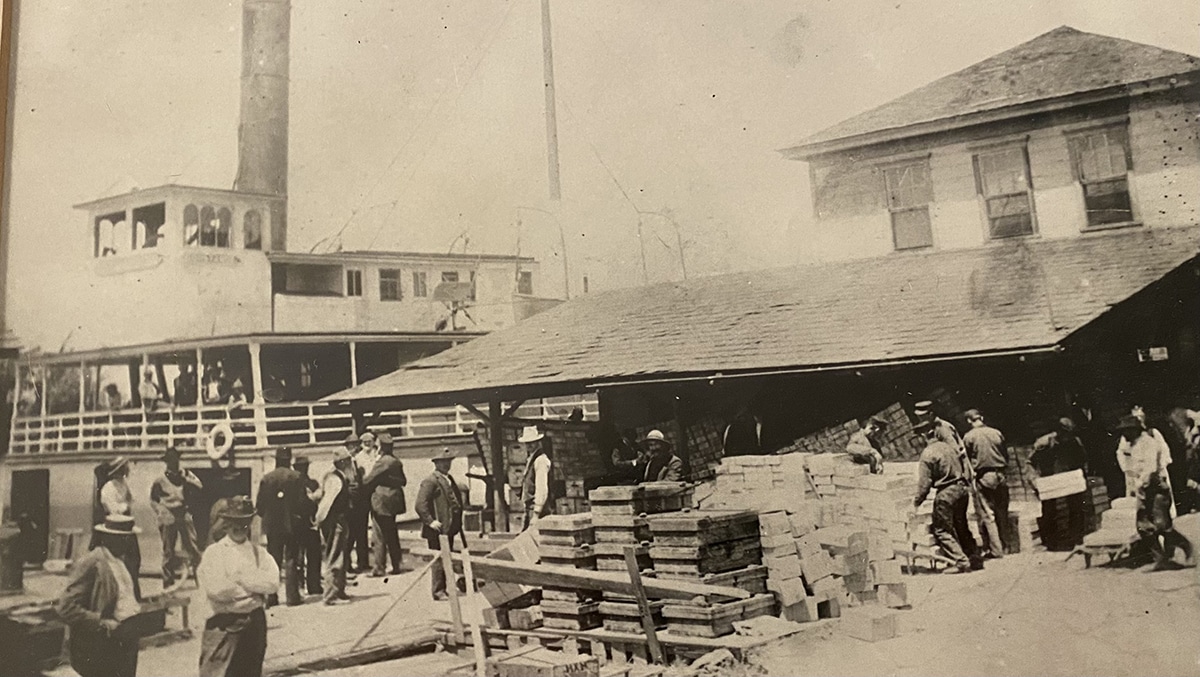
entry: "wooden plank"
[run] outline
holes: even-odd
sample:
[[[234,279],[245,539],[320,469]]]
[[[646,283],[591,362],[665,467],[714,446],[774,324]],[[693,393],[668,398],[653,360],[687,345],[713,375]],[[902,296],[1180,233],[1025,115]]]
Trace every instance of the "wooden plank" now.
[[[627,575],[615,572],[560,568],[538,565],[529,565],[485,558],[473,561],[476,576],[482,580],[512,583],[533,586],[571,587],[589,590],[596,590],[630,596],[634,595],[634,589]],[[690,600],[697,596],[732,599],[749,599],[752,593],[734,587],[709,585],[678,580],[645,579],[643,583],[646,595],[658,599]],[[452,553],[450,557],[454,559],[460,556]]]
[[[639,612],[643,629],[651,656],[656,664],[665,664],[665,655],[656,635],[656,626],[653,616],[653,612],[648,602],[638,566],[635,548],[630,547],[625,550],[625,559]]]
[[[453,625],[453,637],[458,646],[465,644],[465,634],[461,609],[458,597],[457,578],[453,568],[449,538],[443,533],[439,538],[441,554],[440,556],[447,583],[446,587],[450,605]]]

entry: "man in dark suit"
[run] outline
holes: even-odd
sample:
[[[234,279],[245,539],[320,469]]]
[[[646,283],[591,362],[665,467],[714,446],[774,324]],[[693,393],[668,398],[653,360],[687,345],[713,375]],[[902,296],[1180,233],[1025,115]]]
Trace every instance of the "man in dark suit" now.
[[[391,574],[399,574],[401,565],[401,549],[396,524],[396,516],[404,513],[406,509],[404,490],[407,482],[402,463],[394,455],[394,442],[391,435],[385,432],[377,436],[380,455],[363,481],[370,494],[371,514],[375,538],[371,576],[383,576],[385,572],[385,559],[391,558]]]
[[[449,474],[454,455],[448,447],[433,458],[435,469],[420,485],[417,500],[416,511],[422,522],[422,536],[426,539],[428,547],[436,551],[440,549],[439,536],[446,535],[452,548],[454,538],[462,529],[463,495],[456,482]],[[445,571],[435,564],[431,569],[433,600],[438,601],[447,599]]]
[[[303,520],[297,532],[298,544],[305,583],[308,594],[322,594],[322,547],[321,538],[315,519],[318,501],[321,497],[321,483],[308,475],[310,460],[306,457],[296,457],[293,463],[294,468],[300,475],[306,489],[303,503]]]
[[[267,539],[267,550],[275,560],[280,570],[284,572],[286,601],[287,605],[294,606],[301,604],[302,600],[299,590],[299,548],[298,531],[303,521],[305,490],[303,479],[291,466],[292,453],[289,447],[280,447],[275,454],[276,468],[264,475],[260,482],[256,503],[262,529]],[[277,595],[270,595],[267,600],[267,606],[278,605]]]
[[[651,430],[643,441],[649,455],[645,467],[642,482],[667,481],[681,481],[683,477],[683,467],[682,460],[674,454],[672,445],[659,430]]]

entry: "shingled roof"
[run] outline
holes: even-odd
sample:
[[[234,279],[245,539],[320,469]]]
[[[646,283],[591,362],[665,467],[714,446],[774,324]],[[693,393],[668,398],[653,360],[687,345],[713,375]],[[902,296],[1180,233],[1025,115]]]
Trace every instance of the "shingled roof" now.
[[[801,367],[860,365],[937,356],[971,356],[1003,351],[1050,348],[1109,309],[1200,253],[1200,227],[1107,232],[1069,240],[1017,240],[973,249],[893,255],[858,261],[739,273],[595,294],[574,299],[546,312],[325,399],[338,401],[489,391],[535,385],[587,384],[669,376],[764,371]]]
[[[1179,75],[1200,69],[1200,57],[1112,37],[1083,32],[1067,26],[1062,26],[1015,47],[924,86],[878,107],[855,116],[811,136],[786,153],[800,157],[823,144],[963,116],[1015,107],[1014,114],[1020,114],[1021,105]]]

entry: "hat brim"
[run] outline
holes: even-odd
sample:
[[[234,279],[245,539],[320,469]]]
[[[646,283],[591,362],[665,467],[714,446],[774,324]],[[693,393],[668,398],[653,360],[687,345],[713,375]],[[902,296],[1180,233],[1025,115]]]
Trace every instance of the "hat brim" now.
[[[545,434],[539,434],[532,437],[519,437],[517,441],[520,443],[529,443],[541,440],[545,438]]]
[[[133,526],[130,531],[120,531],[108,528],[103,525],[104,524],[94,525],[94,532],[122,536],[134,536],[142,533],[142,529],[137,526]]]

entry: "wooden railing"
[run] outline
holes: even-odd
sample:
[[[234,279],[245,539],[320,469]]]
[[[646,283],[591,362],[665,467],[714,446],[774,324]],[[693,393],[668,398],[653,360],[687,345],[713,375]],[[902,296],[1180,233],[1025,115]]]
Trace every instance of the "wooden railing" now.
[[[173,445],[181,450],[204,449],[215,426],[226,422],[233,432],[236,447],[244,449],[290,444],[340,443],[353,429],[353,419],[349,407],[319,403],[291,403],[287,404],[244,404],[236,407],[214,406],[171,407],[148,412],[131,410],[14,417],[9,452],[17,455],[162,448]],[[465,407],[449,407],[383,412],[369,421],[372,428],[389,430],[395,435],[408,438],[437,437],[471,433],[478,421]],[[582,409],[586,420],[598,419],[598,402],[594,395],[528,401],[517,409],[516,416],[529,419],[564,419],[576,408]]]

